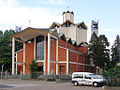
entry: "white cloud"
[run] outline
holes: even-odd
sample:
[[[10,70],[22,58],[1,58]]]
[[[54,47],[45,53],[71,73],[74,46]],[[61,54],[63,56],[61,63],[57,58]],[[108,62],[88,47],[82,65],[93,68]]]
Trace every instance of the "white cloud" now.
[[[18,2],[16,0],[0,0],[0,7],[7,7],[5,6],[10,7],[18,5]]]
[[[31,20],[30,26],[32,27],[41,28],[46,28],[50,26],[54,21],[59,22],[61,23],[62,17],[61,15],[57,15],[57,11],[55,12],[51,12],[53,11],[55,11],[48,8],[34,7],[26,7],[28,6],[19,7],[19,5],[17,1],[15,0],[0,0],[0,30],[13,29],[14,29],[16,25],[18,25],[23,27],[23,29],[29,26],[29,20]]]
[[[40,1],[40,3],[45,4],[59,5],[70,4],[71,2],[70,1],[68,2],[64,0],[49,0],[47,1]]]

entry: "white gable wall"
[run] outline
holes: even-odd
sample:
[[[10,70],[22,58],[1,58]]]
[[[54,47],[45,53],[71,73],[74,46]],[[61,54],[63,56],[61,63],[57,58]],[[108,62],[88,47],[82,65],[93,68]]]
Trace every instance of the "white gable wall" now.
[[[78,28],[75,29],[78,29],[76,31],[77,37],[76,35],[77,39],[76,41],[77,43],[78,46],[82,41],[87,42],[87,30]]]
[[[76,26],[72,27],[59,27],[59,33],[64,33],[65,35],[65,37],[69,37],[73,40],[76,40]]]

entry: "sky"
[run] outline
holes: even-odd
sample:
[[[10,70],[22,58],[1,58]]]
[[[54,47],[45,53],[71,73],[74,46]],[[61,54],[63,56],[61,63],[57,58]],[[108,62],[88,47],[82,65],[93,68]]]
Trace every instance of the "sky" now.
[[[118,34],[119,36],[120,34],[120,0],[0,0],[0,30],[4,31],[6,30],[15,29],[16,25],[17,26],[23,27],[21,28],[24,29],[30,26],[30,27],[39,28],[47,28],[54,22],[62,23],[63,21],[62,13],[67,10],[75,12],[74,13],[74,23],[79,23],[83,21],[87,25],[88,29],[87,31],[88,35],[88,41],[90,40],[91,32],[91,21],[94,20],[99,20],[99,35],[103,35],[103,34],[107,37],[109,42],[110,42],[110,47]]]

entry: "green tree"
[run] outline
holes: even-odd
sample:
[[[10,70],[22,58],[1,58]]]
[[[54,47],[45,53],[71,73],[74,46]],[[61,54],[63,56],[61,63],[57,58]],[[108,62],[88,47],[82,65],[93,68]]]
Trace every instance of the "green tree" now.
[[[38,68],[38,62],[37,64],[35,59],[33,59],[31,65],[30,63],[30,67],[29,70],[30,68],[31,78],[35,79],[39,76],[37,74]]]
[[[108,68],[108,64],[110,60],[109,59],[109,49],[106,49],[109,47],[109,43],[106,37],[104,36],[106,35],[101,35],[98,37],[94,32],[91,37],[91,39],[89,43],[89,47],[88,56],[91,61],[92,61],[95,66],[95,72],[96,70],[96,66],[100,67],[102,69],[107,69]]]
[[[97,51],[98,47],[98,37],[94,32],[91,37],[91,40],[90,40],[88,48],[89,48],[88,51],[89,49],[88,54],[88,56],[90,60],[94,63],[95,67],[95,72],[96,70],[96,66],[98,65],[97,61],[98,63],[98,49]]]
[[[113,66],[111,69],[105,70],[103,72],[104,77],[107,79],[107,84],[111,86],[120,86],[120,63],[117,63],[114,68]]]
[[[0,29],[0,39],[3,35],[3,33]]]
[[[16,33],[15,32],[14,30],[7,30],[3,33],[4,32],[0,31],[1,34],[0,35],[1,36],[0,39],[0,66],[1,66],[2,66],[2,64],[6,64],[4,66],[4,70],[7,71],[11,71],[11,66],[12,62],[11,64],[12,59],[11,61],[12,55],[11,50],[12,52],[11,40],[11,36]],[[0,68],[1,71],[1,67]]]
[[[110,53],[109,55],[110,51],[108,48],[109,47],[109,43],[105,35],[100,35],[98,39],[98,43],[99,49],[98,47],[99,54],[98,52],[99,58],[99,67],[103,69],[109,69],[110,67]]]
[[[38,62],[37,64],[35,59],[33,59],[31,64],[30,65],[30,72],[36,72],[38,69]]]
[[[11,30],[7,30],[3,32],[1,30],[0,33],[0,70],[1,72],[1,67],[4,63],[4,71],[8,71],[11,72],[12,60],[12,35],[16,34],[17,33],[19,32],[17,31]],[[23,47],[23,44],[19,42],[16,42],[15,47],[16,45],[16,51],[17,51]]]
[[[120,62],[120,38],[118,34],[111,49],[111,64],[113,68],[116,64],[116,63]]]

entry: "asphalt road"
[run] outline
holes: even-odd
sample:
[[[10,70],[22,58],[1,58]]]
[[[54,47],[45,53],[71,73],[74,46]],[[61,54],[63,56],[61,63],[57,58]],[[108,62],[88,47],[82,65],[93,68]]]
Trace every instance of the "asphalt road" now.
[[[29,80],[0,80],[0,90],[102,90],[102,88],[100,87],[84,86],[74,86],[72,83],[68,82],[49,82],[43,81]]]

